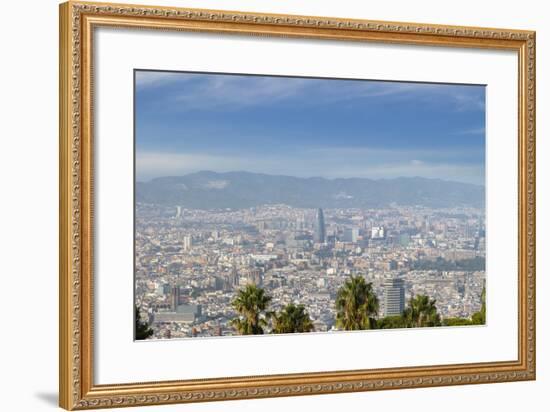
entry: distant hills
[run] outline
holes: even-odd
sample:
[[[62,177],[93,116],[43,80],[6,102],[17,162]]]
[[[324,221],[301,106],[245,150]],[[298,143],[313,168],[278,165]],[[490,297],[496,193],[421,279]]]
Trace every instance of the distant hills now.
[[[316,207],[331,208],[382,207],[394,203],[401,205],[416,205],[430,207],[470,206],[479,207],[484,206],[485,190],[484,186],[434,179],[415,177],[410,178],[380,179],[353,178],[329,179],[319,177],[305,178],[245,172],[234,172],[220,173],[208,171],[203,171],[182,176],[156,178],[148,182],[136,182],[136,201],[166,205],[180,205],[184,207],[202,209],[233,208],[246,208],[266,204],[285,204],[295,207],[312,208]]]

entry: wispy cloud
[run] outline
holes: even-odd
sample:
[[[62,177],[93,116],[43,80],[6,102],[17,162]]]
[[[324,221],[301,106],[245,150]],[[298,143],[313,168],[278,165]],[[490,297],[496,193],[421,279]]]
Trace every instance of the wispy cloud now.
[[[354,177],[375,178],[416,177],[437,178],[479,184],[484,183],[484,168],[478,164],[469,164],[451,159],[451,153],[437,158],[426,156],[422,160],[415,158],[422,154],[418,151],[390,150],[375,148],[361,151],[355,156],[343,155],[342,151],[333,152],[317,150],[315,157],[303,152],[297,152],[284,156],[266,153],[262,156],[237,156],[215,155],[207,153],[173,153],[146,151],[138,152],[136,157],[138,176],[138,180],[148,180],[155,177],[183,175],[203,170],[207,170],[219,172],[242,171],[303,177],[348,178]]]
[[[136,77],[136,86],[139,91],[170,85],[172,92],[164,94],[165,103],[173,108],[177,105],[179,110],[238,110],[252,106],[269,105],[279,102],[294,102],[301,105],[315,105],[349,101],[368,98],[384,99],[379,102],[397,100],[410,100],[420,104],[451,104],[458,111],[483,110],[485,106],[482,94],[476,94],[465,90],[469,86],[457,85],[402,82],[344,80],[334,81],[323,79],[265,76],[225,75],[189,73],[154,72],[140,71]]]
[[[205,76],[188,86],[185,91],[175,97],[174,101],[181,104],[181,108],[188,110],[206,110],[224,109],[235,110],[251,106],[266,104],[272,104],[276,102],[290,99],[302,94],[309,86],[307,80],[294,78],[283,81],[279,78],[267,77],[253,77],[243,81],[243,77],[230,76]]]
[[[484,184],[484,169],[476,165],[441,163],[411,162],[407,163],[385,164],[365,168],[362,174],[357,173],[357,177],[364,177],[376,179],[386,178],[409,177],[415,177],[434,178],[453,181],[457,181],[482,185]]]
[[[433,177],[481,184],[484,180],[484,150],[483,133],[485,96],[484,87],[420,83],[313,79],[266,76],[219,75],[153,72],[137,72],[136,108],[137,178],[144,180],[159,176],[180,175],[205,170],[223,172],[240,170],[305,177],[362,177],[379,178],[405,176]]]
[[[206,153],[179,153],[157,152],[139,152],[136,154],[137,176],[138,180],[144,180],[156,177],[182,175],[202,170],[223,171],[256,169],[258,163],[246,157],[218,156]]]
[[[477,128],[470,128],[454,132],[455,135],[485,135],[486,130],[485,127],[479,127]]]
[[[452,96],[456,106],[457,110],[463,111],[478,110],[485,110],[485,101],[483,96],[478,94],[465,93],[464,91],[456,91]]]
[[[445,161],[461,162],[463,159],[472,158],[480,154],[479,149],[467,147],[449,147],[445,149],[406,148],[352,147],[329,147],[303,148],[303,152],[305,156],[327,159],[340,159],[342,162],[347,161],[359,163],[385,161],[409,162],[421,164]]]
[[[158,87],[166,85],[172,83],[181,83],[189,81],[192,81],[192,78],[188,76],[182,76],[182,74],[178,72],[149,71],[139,70],[135,72],[135,85],[138,91],[141,91],[145,89]]]

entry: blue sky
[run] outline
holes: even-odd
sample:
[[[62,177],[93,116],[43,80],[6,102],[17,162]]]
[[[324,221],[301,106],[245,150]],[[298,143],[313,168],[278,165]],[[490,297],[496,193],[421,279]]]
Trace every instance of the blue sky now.
[[[281,77],[136,71],[136,176],[141,182],[155,177],[182,175],[202,170],[225,171],[245,171],[306,177],[319,176],[328,178],[363,177],[375,179],[418,176],[480,184],[484,184],[485,134],[485,86]]]

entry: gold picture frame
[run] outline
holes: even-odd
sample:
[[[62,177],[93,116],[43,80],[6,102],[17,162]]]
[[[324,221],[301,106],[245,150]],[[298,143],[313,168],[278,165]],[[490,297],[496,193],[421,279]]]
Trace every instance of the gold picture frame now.
[[[535,379],[535,32],[531,31],[391,22],[222,11],[71,1],[60,5],[60,306],[59,405],[68,410],[289,396],[514,381]],[[107,385],[94,385],[93,336],[93,161],[92,70],[93,30],[101,26],[244,34],[312,39],[329,39],[453,47],[510,50],[517,53],[519,71],[518,75],[519,229],[518,359],[514,361],[313,373]]]

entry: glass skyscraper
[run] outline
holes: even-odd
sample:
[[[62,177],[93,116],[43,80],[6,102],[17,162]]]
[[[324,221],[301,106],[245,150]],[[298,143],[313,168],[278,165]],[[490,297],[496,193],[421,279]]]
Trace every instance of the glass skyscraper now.
[[[384,284],[384,296],[385,316],[389,316],[400,315],[403,313],[405,304],[405,298],[404,283],[403,279],[397,278],[387,280]]]
[[[324,216],[322,208],[318,208],[316,218],[315,224],[314,239],[315,243],[325,243],[326,239],[326,232],[325,225]]]

